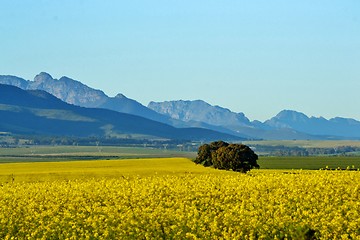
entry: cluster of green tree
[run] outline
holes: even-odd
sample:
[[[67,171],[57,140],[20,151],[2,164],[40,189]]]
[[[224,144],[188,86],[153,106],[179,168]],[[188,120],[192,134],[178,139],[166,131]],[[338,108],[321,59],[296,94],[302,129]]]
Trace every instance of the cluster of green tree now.
[[[263,153],[264,155],[277,156],[305,156],[328,155],[345,155],[349,153],[356,152],[360,152],[360,147],[348,146],[341,146],[334,148],[309,148],[299,147],[277,146],[253,145],[255,146],[252,146],[259,152]]]
[[[195,143],[187,141],[177,140],[156,140],[146,139],[124,138],[113,138],[85,137],[79,138],[81,137],[53,136],[43,136],[39,135],[33,136],[26,136],[14,135],[6,139],[0,139],[0,147],[16,147],[20,145],[49,145],[53,146],[57,145],[62,146],[69,146],[73,145],[77,146],[112,146],[135,147],[143,147],[170,150],[187,151],[192,152],[196,152],[199,145]]]
[[[258,157],[251,148],[245,145],[241,144],[230,144],[226,142],[222,141],[216,141],[209,144],[205,144],[200,146],[198,150],[198,154],[194,162],[202,165],[207,167],[212,166],[217,169],[231,170],[245,173],[253,168],[259,168],[257,161]]]

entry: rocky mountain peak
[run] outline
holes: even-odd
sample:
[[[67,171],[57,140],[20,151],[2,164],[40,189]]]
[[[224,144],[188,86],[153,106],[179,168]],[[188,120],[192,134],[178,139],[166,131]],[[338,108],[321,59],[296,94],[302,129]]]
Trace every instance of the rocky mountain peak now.
[[[236,113],[232,112],[228,109],[217,106],[213,106],[206,102],[201,100],[189,101],[179,100],[177,101],[155,102],[150,102],[148,106],[151,109],[160,113],[168,116],[172,118],[187,122],[192,121],[201,122],[212,125],[217,126],[247,126],[251,125],[250,120],[242,113]]]
[[[39,74],[35,76],[34,81],[37,82],[43,82],[51,80],[54,80],[51,75],[45,72],[43,72],[39,73]]]
[[[116,95],[115,98],[120,99],[128,99],[126,96],[120,93]]]
[[[280,112],[274,117],[277,119],[279,119],[285,121],[292,121],[303,122],[309,120],[309,117],[303,113],[292,110],[284,110]]]

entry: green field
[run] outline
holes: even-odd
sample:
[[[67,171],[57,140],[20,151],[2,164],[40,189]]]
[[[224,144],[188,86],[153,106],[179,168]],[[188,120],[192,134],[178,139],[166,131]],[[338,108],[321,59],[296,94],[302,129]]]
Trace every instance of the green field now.
[[[89,160],[112,159],[123,159],[146,158],[173,157],[179,157],[194,158],[197,154],[193,152],[177,151],[162,149],[158,149],[143,147],[144,148],[136,147],[125,147],[103,146],[95,147],[97,146],[30,146],[26,147],[6,148],[0,148],[0,163],[23,162],[41,162],[64,161]]]

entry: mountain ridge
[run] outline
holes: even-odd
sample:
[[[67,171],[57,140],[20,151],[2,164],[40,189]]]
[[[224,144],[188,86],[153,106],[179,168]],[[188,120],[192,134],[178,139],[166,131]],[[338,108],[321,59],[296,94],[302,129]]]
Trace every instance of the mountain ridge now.
[[[45,72],[42,72],[34,77],[34,81],[26,80],[15,76],[5,75],[0,75],[0,83],[18,86],[19,87],[25,90],[38,89],[46,91],[54,95],[67,103],[73,104],[84,107],[103,108],[144,117],[152,120],[171,125],[178,128],[195,127],[199,127],[234,135],[244,138],[248,138],[248,136],[217,126],[210,125],[202,122],[194,121],[184,122],[158,113],[141,104],[135,100],[128,98],[123,94],[119,93],[114,97],[108,97],[103,91],[91,88],[80,82],[67,77],[61,77],[59,80],[55,79],[49,74]]]
[[[190,101],[178,100],[176,101],[150,102],[148,107],[160,113],[177,118],[183,121],[197,121],[209,124],[221,126],[232,131],[240,132],[247,136],[255,138],[270,139],[278,140],[283,139],[341,139],[345,138],[356,139],[360,139],[360,122],[354,119],[336,117],[328,120],[322,117],[309,117],[303,113],[292,110],[284,110],[280,112],[274,117],[263,122],[257,121],[251,121],[242,113],[238,113],[232,112],[228,109],[217,106],[213,106],[200,100]],[[198,103],[200,101],[203,106],[198,109]],[[221,119],[221,121],[216,122],[217,119]]]
[[[297,130],[302,132],[309,133],[316,135],[331,135],[341,137],[360,138],[360,121],[354,120],[356,119],[337,117],[327,119],[323,117],[309,117],[303,113],[292,110],[283,110],[274,117],[264,122],[267,125],[273,127],[289,128]]]
[[[100,108],[86,108],[66,103],[52,95],[42,90],[23,90],[14,86],[0,84],[0,132],[9,132],[17,134],[36,134],[45,135],[90,137],[94,136],[119,138],[130,135],[139,136],[139,138],[154,138],[182,140],[216,140],[220,138],[226,138],[236,140],[241,140],[238,137],[213,131],[212,130],[197,128],[186,128],[180,129],[158,122],[138,116]]]
[[[148,104],[148,108],[149,108],[159,113],[165,114],[173,118],[187,122],[193,120],[191,121],[205,122],[211,125],[220,126],[227,124],[238,124],[244,126],[250,125],[250,120],[246,118],[244,113],[232,113],[229,109],[223,108],[219,106],[213,106],[209,104],[202,100],[196,100],[192,101],[186,100],[187,101],[181,100],[177,101],[166,101],[161,104],[157,103],[153,101]],[[225,113],[227,115],[224,117]]]
[[[81,82],[64,76],[59,79],[55,79],[48,73],[42,72],[34,77],[34,81],[26,80],[15,76],[7,75],[0,75],[0,83],[11,85],[27,90],[43,90],[52,94],[62,100],[68,103],[84,107],[93,108],[103,108],[113,110],[118,112],[132,114],[176,127],[197,127],[209,129],[244,138],[255,139],[274,139],[278,140],[285,139],[360,139],[360,123],[358,120],[349,118],[335,117],[328,120],[322,117],[309,117],[303,113],[292,110],[284,110],[280,112],[275,116],[263,122],[255,120],[251,121],[241,112],[237,113],[233,112],[229,109],[218,106],[213,106],[202,100],[183,100],[159,102],[150,102],[147,107],[143,105],[135,100],[128,98],[123,94],[119,93],[114,97],[107,96],[103,91],[89,87]]]
[[[86,85],[79,81],[64,76],[59,79],[55,79],[49,74],[45,72],[42,72],[34,77],[34,81],[26,80],[15,76],[7,75],[0,75],[0,83],[16,86],[25,90],[43,90],[51,94],[68,103],[84,107],[99,108],[104,108],[120,112],[132,114],[144,117],[153,120],[168,124],[171,124],[172,120],[151,110],[134,100],[126,97],[120,93],[114,97],[107,96],[102,90],[94,89]],[[124,97],[117,97],[118,95]]]

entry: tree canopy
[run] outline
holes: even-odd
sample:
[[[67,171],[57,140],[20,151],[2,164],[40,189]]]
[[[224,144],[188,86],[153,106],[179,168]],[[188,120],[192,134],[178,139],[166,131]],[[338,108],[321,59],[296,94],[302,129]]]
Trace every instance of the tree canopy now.
[[[258,157],[251,148],[243,144],[230,144],[226,142],[222,141],[217,141],[209,144],[205,144],[200,146],[198,150],[198,154],[195,160],[194,160],[196,164],[201,164],[207,167],[212,166],[217,169],[231,170],[245,173],[253,168],[259,168],[257,161]]]

